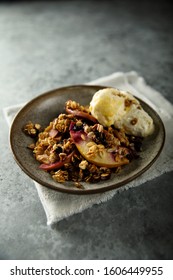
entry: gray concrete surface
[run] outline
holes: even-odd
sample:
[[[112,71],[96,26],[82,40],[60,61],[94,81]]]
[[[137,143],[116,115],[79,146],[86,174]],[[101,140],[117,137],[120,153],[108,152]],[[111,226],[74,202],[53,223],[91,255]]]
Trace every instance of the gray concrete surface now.
[[[32,1],[25,2],[9,1],[0,2],[0,105],[1,109],[6,106],[27,101],[41,93],[59,86],[84,83],[116,71],[123,71],[136,70],[143,76],[150,85],[161,92],[167,99],[173,103],[173,91],[172,74],[173,68],[172,11],[168,1],[101,1],[75,1],[36,2]],[[47,227],[45,214],[32,182],[20,169],[16,164],[9,148],[8,137],[8,128],[2,115],[0,121],[0,163],[0,259],[173,259],[173,173],[168,173],[137,188],[129,190],[118,195],[108,202],[96,206],[62,221],[53,228]]]

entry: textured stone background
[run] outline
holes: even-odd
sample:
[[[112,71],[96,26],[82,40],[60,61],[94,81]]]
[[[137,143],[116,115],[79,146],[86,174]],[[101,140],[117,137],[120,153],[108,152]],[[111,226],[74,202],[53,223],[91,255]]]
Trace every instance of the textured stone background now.
[[[27,101],[41,93],[60,86],[74,84],[81,84],[116,71],[126,71],[135,70],[143,76],[150,85],[161,92],[169,100],[173,103],[173,93],[172,76],[173,68],[172,9],[168,1],[86,1],[67,1],[6,1],[0,2],[0,105],[1,109],[6,106]],[[8,137],[8,128],[2,115],[0,121],[1,154],[0,159],[0,259],[173,259],[173,173],[169,173],[139,187],[122,193],[116,196],[108,202],[94,207],[62,221],[52,229],[46,226],[46,217],[32,182],[19,168],[14,161],[9,148]]]

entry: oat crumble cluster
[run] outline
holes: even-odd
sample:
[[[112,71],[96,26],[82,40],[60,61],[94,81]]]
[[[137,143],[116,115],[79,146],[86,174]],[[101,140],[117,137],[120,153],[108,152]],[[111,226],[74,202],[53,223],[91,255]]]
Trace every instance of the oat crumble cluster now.
[[[60,183],[67,181],[73,181],[75,186],[82,189],[82,182],[94,183],[102,180],[106,180],[110,178],[112,173],[115,173],[120,171],[123,165],[128,164],[134,159],[138,157],[138,153],[141,149],[142,138],[129,135],[126,135],[125,132],[112,126],[108,127],[103,127],[89,112],[89,106],[82,106],[78,103],[74,101],[68,100],[65,105],[65,113],[60,114],[57,118],[50,122],[48,126],[44,129],[42,129],[40,124],[27,123],[24,128],[24,132],[28,135],[34,138],[34,143],[32,143],[28,146],[32,151],[34,156],[39,163],[40,161],[40,168],[50,174],[54,180]]]

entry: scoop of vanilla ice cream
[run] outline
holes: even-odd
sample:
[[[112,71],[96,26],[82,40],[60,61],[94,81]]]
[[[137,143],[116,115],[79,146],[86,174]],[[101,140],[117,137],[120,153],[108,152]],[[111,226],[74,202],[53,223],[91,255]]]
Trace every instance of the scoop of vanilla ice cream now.
[[[133,104],[123,117],[120,119],[115,120],[114,126],[117,128],[122,129],[128,134],[136,136],[145,137],[146,137],[152,134],[154,130],[154,126],[152,118],[148,115],[148,113],[143,110],[141,106],[135,107],[137,106]]]
[[[101,90],[100,90],[95,93],[90,103],[90,111],[93,116],[104,126],[110,126],[114,124],[116,117],[120,118],[125,114],[124,105],[124,99],[126,95],[116,89],[112,88],[106,88]],[[131,95],[130,98],[134,98]]]
[[[93,97],[90,103],[90,111],[93,116],[99,121],[99,123],[106,127],[113,125],[119,129],[124,129],[126,133],[137,136],[145,137],[153,133],[154,127],[152,118],[148,114],[148,113],[144,111],[139,102],[134,96],[127,92],[112,88],[106,88],[96,92]]]

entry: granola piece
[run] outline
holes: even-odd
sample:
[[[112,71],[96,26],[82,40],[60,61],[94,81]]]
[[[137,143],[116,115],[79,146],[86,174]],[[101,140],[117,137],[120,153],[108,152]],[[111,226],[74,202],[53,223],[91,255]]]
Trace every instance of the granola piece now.
[[[50,164],[50,159],[48,155],[46,154],[40,154],[36,155],[36,157],[37,161],[41,162],[39,163]]]
[[[69,176],[68,171],[66,170],[64,171],[60,169],[53,174],[55,175],[52,175],[52,178],[56,181],[60,183],[62,183],[68,180]]]
[[[119,130],[119,131],[115,129],[114,131],[114,135],[119,139],[120,143],[122,143],[126,145],[127,147],[129,145],[129,141],[128,138],[125,133],[124,130]]]
[[[69,131],[69,128],[71,121],[67,116],[66,114],[61,114],[58,116],[59,117],[55,119],[53,123],[53,129],[55,129],[59,131],[61,133],[65,133]]]
[[[67,109],[78,110],[84,112],[90,113],[89,112],[89,107],[87,106],[83,106],[76,102],[77,101],[68,100],[65,104],[66,111]]]
[[[35,138],[36,136],[37,138],[37,136],[40,131],[41,127],[41,125],[36,123],[37,124],[35,124],[30,121],[24,126],[23,130],[25,134]]]

